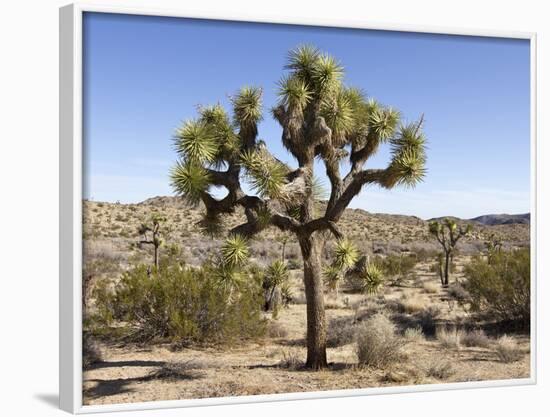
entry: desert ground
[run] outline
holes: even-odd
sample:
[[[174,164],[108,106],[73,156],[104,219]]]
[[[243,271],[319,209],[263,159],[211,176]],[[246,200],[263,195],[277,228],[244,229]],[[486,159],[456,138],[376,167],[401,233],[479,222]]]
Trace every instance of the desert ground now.
[[[473,222],[474,230],[460,245],[449,287],[443,288],[433,267],[437,245],[429,235],[426,221],[415,217],[368,213],[362,210],[347,210],[339,225],[364,253],[384,257],[393,254],[416,254],[418,261],[404,276],[391,277],[377,294],[354,293],[343,284],[338,294],[327,291],[325,295],[328,329],[328,370],[313,372],[302,368],[305,359],[306,309],[299,249],[291,239],[285,245],[285,259],[289,263],[292,300],[275,315],[269,312],[262,313],[267,323],[266,333],[261,337],[228,346],[209,345],[178,347],[169,342],[139,343],[97,335],[94,342],[100,358],[86,368],[83,375],[85,405],[329,390],[523,378],[528,378],[530,370],[530,346],[529,331],[505,328],[472,312],[460,283],[464,280],[463,268],[474,255],[483,251],[483,242],[489,235],[498,236],[506,248],[529,246],[529,224],[521,223],[490,225]],[[159,197],[137,204],[119,204],[84,201],[84,244],[85,274],[93,286],[95,281],[106,278],[116,282],[121,273],[134,263],[150,261],[151,249],[137,246],[139,225],[153,211],[162,213],[168,220],[167,244],[178,243],[188,265],[198,265],[219,248],[219,241],[203,237],[195,224],[200,219],[200,208],[190,208],[171,197]],[[353,334],[357,326],[377,313],[385,313],[394,325],[401,344],[399,359],[383,367],[371,367],[358,364]],[[252,241],[250,262],[264,265],[280,257],[284,240],[277,231]],[[513,361],[503,357],[500,339],[505,333],[513,347]],[[92,292],[85,294],[87,307],[93,312],[95,302]],[[238,222],[237,216],[225,219],[229,226]]]

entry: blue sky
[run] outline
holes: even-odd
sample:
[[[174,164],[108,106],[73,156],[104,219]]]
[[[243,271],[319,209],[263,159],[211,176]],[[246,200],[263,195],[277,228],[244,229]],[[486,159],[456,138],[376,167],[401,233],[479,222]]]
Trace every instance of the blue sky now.
[[[229,109],[229,97],[246,84],[264,88],[264,119],[259,126],[260,136],[277,157],[291,164],[293,159],[280,144],[281,129],[267,112],[276,102],[276,82],[282,77],[287,51],[301,44],[312,44],[336,57],[346,68],[346,84],[363,88],[367,95],[401,110],[404,121],[416,120],[423,112],[428,142],[428,174],[424,182],[414,189],[383,190],[376,187],[366,187],[350,206],[374,212],[409,214],[424,218],[451,215],[467,218],[489,213],[528,213],[530,180],[529,40],[454,36],[265,24],[257,24],[143,16],[86,13],[84,24],[84,197],[103,201],[138,202],[156,195],[172,195],[167,175],[177,156],[172,148],[173,131],[185,120],[196,116],[196,105],[221,103]],[[388,151],[384,148],[368,163],[370,167],[384,168],[388,160]],[[317,171],[322,180],[324,169]]]

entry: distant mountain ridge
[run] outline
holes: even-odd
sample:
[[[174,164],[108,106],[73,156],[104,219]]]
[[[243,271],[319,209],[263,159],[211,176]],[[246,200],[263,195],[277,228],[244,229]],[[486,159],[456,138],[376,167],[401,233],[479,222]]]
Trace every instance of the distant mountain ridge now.
[[[453,220],[456,222],[465,222],[469,223],[473,222],[488,226],[502,225],[523,224],[530,225],[530,213],[525,213],[523,214],[492,214],[482,215],[474,218],[466,219],[462,219],[457,217],[451,216],[446,216],[434,218],[429,219],[428,221],[440,221],[446,218]]]
[[[517,214],[513,215],[507,214],[491,214],[479,216],[471,219],[470,220],[486,225],[491,225],[514,224],[530,224],[530,213],[525,213],[523,214]]]
[[[488,214],[479,216],[474,218],[466,219],[459,218],[455,216],[444,216],[432,218],[425,221],[440,221],[447,218],[459,223],[470,223],[474,222],[486,226],[521,224],[530,225],[530,213],[516,214],[503,214]],[[417,216],[400,214],[372,213],[360,208],[348,208],[345,212],[359,212],[369,216],[373,216],[390,221],[398,221],[403,223],[418,224],[426,222]],[[146,199],[136,205],[157,206],[185,207],[190,208],[183,199],[171,196],[157,196]],[[321,205],[326,204],[323,201]]]

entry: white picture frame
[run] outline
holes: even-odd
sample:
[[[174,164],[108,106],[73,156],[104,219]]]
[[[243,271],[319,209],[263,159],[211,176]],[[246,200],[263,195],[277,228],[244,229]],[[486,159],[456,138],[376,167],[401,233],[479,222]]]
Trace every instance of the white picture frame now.
[[[536,33],[490,31],[408,25],[381,25],[358,21],[342,21],[333,19],[307,20],[291,17],[282,19],[276,16],[242,15],[188,13],[184,10],[158,10],[151,8],[116,7],[81,3],[76,3],[61,8],[59,13],[60,25],[60,155],[60,260],[59,307],[60,323],[60,371],[60,407],[66,411],[78,414],[101,412],[138,410],[276,401],[387,394],[535,384],[537,380],[536,321],[536,263],[537,259],[536,160]],[[278,23],[427,33],[515,38],[529,40],[531,53],[531,114],[531,263],[531,370],[529,379],[517,379],[399,387],[389,387],[317,392],[163,401],[95,406],[83,406],[82,401],[82,293],[82,139],[82,21],[84,12],[113,13],[137,15],[180,17],[253,22]]]

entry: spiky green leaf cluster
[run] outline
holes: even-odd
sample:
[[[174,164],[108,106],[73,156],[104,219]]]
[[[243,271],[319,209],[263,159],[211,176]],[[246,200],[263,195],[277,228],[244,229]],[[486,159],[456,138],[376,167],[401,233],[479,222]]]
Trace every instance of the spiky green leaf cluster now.
[[[219,288],[230,293],[233,293],[233,290],[238,289],[243,283],[245,279],[245,275],[240,269],[229,266],[222,262],[221,264],[217,265],[212,269],[211,273],[215,279],[217,283]]]
[[[287,267],[284,262],[280,260],[276,260],[267,267],[265,273],[265,284],[271,287],[276,287],[281,285],[289,279],[290,273]]]
[[[243,266],[247,261],[249,257],[249,251],[248,242],[246,238],[239,234],[234,234],[228,237],[221,249],[222,259],[224,265],[229,269]]]
[[[345,270],[351,268],[355,265],[359,258],[359,252],[355,245],[350,240],[346,238],[342,238],[337,241],[335,249],[335,257],[333,265],[341,270]]]
[[[261,120],[262,114],[262,92],[261,88],[247,86],[242,88],[236,96],[232,97],[233,110],[234,114],[235,122],[238,125],[249,125],[253,123],[256,123]]]
[[[184,197],[190,202],[194,204],[199,202],[203,193],[207,191],[211,180],[209,173],[204,167],[195,161],[189,160],[184,161],[178,161],[171,171],[170,176],[171,185],[177,194]]]
[[[381,108],[377,106],[369,113],[369,131],[373,133],[382,143],[388,140],[394,133],[399,121],[400,115],[397,110],[390,108]]]
[[[272,214],[268,207],[264,205],[262,205],[255,211],[256,215],[256,219],[260,228],[262,229],[266,227],[270,224],[272,216]]]
[[[312,94],[309,90],[305,81],[295,76],[287,76],[279,81],[279,89],[278,94],[280,99],[280,103],[292,109],[303,110],[312,98]]]
[[[175,135],[175,147],[181,158],[199,163],[208,162],[214,162],[218,153],[219,148],[219,144],[214,134],[214,131],[210,125],[202,121],[191,120],[184,123],[182,127],[178,128]]]
[[[222,216],[218,214],[205,212],[200,220],[197,224],[201,232],[205,235],[213,238],[221,236],[225,228],[225,223]]]
[[[200,121],[208,127],[215,138],[218,145],[218,150],[214,162],[219,166],[223,160],[232,160],[240,151],[241,142],[239,137],[235,132],[226,111],[220,104],[215,104],[217,105],[202,107],[199,109],[200,117]]]
[[[323,201],[327,199],[329,195],[328,191],[324,182],[319,177],[315,176],[314,176],[311,183],[311,194],[314,200],[317,201]]]
[[[429,231],[432,235],[436,235],[441,232],[442,228],[442,226],[439,222],[435,221],[433,221],[429,223]]]
[[[275,159],[267,152],[261,149],[244,151],[241,156],[241,161],[246,170],[246,176],[253,189],[263,197],[276,198],[280,198],[282,188],[286,183],[286,176],[288,172],[288,168],[284,165]]]
[[[292,71],[292,78],[303,82],[306,89],[318,97],[322,97],[340,87],[344,73],[344,69],[336,59],[330,55],[321,53],[317,48],[308,45],[304,45],[290,51],[286,68]]]
[[[330,55],[326,54],[319,54],[316,64],[313,68],[312,76],[312,80],[316,89],[321,93],[332,91],[339,86],[344,74],[344,69],[336,59]]]
[[[410,124],[401,127],[398,135],[391,140],[391,147],[392,159],[388,170],[388,174],[384,184],[386,187],[390,188],[397,184],[412,187],[423,180],[426,173],[426,161],[425,138],[418,124]]]
[[[298,78],[303,80],[307,83],[311,82],[312,77],[315,67],[317,64],[320,53],[318,49],[310,45],[301,45],[289,52],[287,62],[285,68],[293,71]]]
[[[342,273],[341,269],[334,265],[330,265],[325,267],[323,271],[323,275],[325,284],[329,289],[333,291],[337,288],[340,281],[342,277]]]
[[[340,87],[335,94],[327,96],[323,99],[321,109],[321,114],[332,131],[333,137],[342,138],[346,136],[351,132],[355,125],[355,119],[353,98],[346,90]]]
[[[378,292],[384,281],[384,276],[382,270],[374,263],[367,263],[360,272],[359,278],[361,279],[362,291],[371,294]]]

